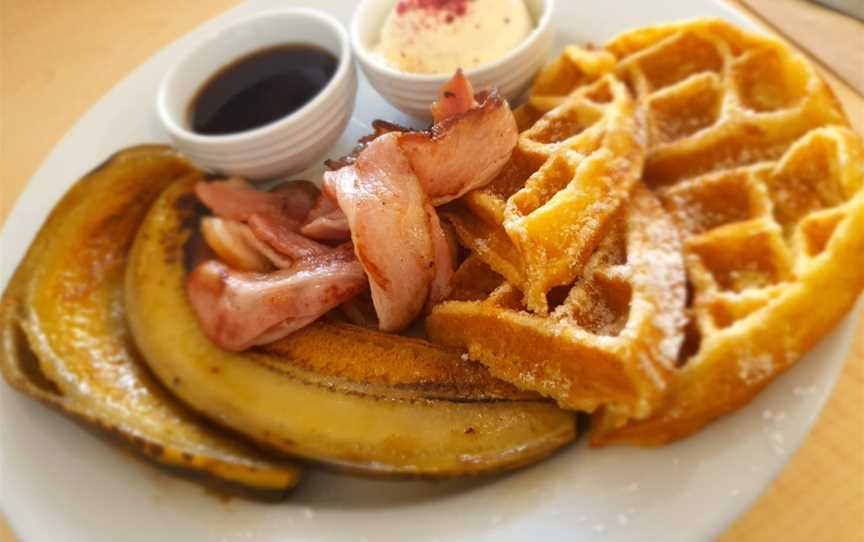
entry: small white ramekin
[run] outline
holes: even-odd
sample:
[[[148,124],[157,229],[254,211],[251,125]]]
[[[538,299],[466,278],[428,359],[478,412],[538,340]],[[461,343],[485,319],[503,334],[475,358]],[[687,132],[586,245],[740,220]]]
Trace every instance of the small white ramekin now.
[[[175,146],[197,165],[221,173],[255,179],[276,178],[301,171],[320,159],[342,134],[352,115],[357,91],[357,80],[349,38],[344,28],[332,17],[316,10],[296,8],[269,11],[241,20],[206,39],[167,73],[160,85],[157,97],[157,113]],[[210,77],[237,59],[261,49],[287,44],[306,44],[318,46],[334,54],[339,60],[336,71],[328,84],[310,102],[290,115],[258,128],[233,134],[219,135],[204,135],[195,133],[190,129],[189,106],[195,95]]]
[[[373,50],[379,39],[382,26],[397,0],[361,0],[354,12],[351,27],[351,42],[362,68],[373,87],[396,108],[418,119],[427,120],[431,117],[430,106],[437,96],[438,89],[453,74],[429,75],[405,73],[387,65],[373,54]],[[526,5],[535,22],[535,27],[529,36],[515,49],[496,61],[465,71],[466,75],[477,90],[497,87],[500,93],[511,102],[522,96],[541,67],[545,64],[554,39],[553,13],[556,0],[526,0]]]

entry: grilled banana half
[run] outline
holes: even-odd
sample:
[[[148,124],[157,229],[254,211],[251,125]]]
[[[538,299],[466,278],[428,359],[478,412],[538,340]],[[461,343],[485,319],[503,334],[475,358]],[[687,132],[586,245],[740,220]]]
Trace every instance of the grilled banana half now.
[[[249,490],[259,496],[279,496],[297,483],[301,471],[287,462],[272,459],[251,446],[214,429],[199,416],[175,400],[148,372],[130,338],[125,316],[123,281],[129,247],[151,203],[172,182],[196,171],[168,147],[146,146],[122,151],[74,185],[49,216],[6,289],[0,309],[0,369],[8,382],[20,391],[93,427],[112,433],[155,462],[235,490]]]
[[[319,322],[271,346],[238,354],[220,350],[202,333],[185,293],[186,273],[194,254],[201,210],[194,202],[193,187],[201,175],[191,174],[171,185],[156,201],[136,236],[126,273],[126,312],[136,344],[155,375],[182,401],[218,424],[245,435],[263,447],[325,465],[362,474],[443,477],[478,474],[517,468],[537,461],[575,439],[576,418],[551,403],[492,378],[484,367],[461,358],[458,352],[417,339],[386,334],[339,323]]]

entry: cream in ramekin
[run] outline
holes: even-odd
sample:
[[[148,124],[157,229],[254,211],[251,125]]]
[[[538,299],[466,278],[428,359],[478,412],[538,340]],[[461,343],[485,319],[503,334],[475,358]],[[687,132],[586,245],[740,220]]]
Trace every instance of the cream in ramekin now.
[[[395,107],[410,115],[425,120],[430,118],[429,105],[436,97],[439,88],[459,66],[447,73],[429,74],[409,73],[396,68],[380,54],[381,31],[399,4],[396,0],[362,0],[355,11],[351,28],[352,46],[369,81],[378,92]],[[536,74],[545,62],[552,45],[554,30],[552,23],[554,0],[525,0],[524,4],[532,20],[532,30],[516,47],[497,59],[464,71],[477,90],[496,87],[503,96],[512,101],[520,97],[528,87]],[[469,10],[485,4],[470,1],[465,4]]]

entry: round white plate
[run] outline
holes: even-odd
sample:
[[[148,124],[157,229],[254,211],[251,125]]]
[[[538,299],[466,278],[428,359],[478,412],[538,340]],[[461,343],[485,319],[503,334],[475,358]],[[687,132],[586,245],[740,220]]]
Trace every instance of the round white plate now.
[[[172,477],[110,446],[67,419],[0,384],[0,506],[23,541],[77,542],[166,540],[199,541],[257,541],[546,540],[710,540],[742,513],[779,472],[815,420],[841,369],[853,335],[855,318],[849,317],[796,367],[775,381],[747,409],[724,418],[693,437],[662,448],[646,450],[618,446],[594,451],[581,443],[536,466],[514,474],[478,482],[376,482],[313,472],[285,503],[269,504],[215,498],[193,483]],[[217,17],[158,53],[108,93],[72,128],[34,176],[5,225],[0,242],[2,258],[0,284],[5,284],[44,218],[70,184],[117,149],[137,143],[166,140],[152,107],[158,81],[169,66],[204,37],[240,17],[287,4],[313,4],[348,23],[353,1],[292,2],[281,0],[253,0]],[[739,15],[710,0],[666,0],[662,2],[563,0],[559,2],[557,50],[567,43],[601,42],[628,28],[695,16],[718,15],[749,26]],[[361,79],[356,115],[332,156],[347,151],[375,117],[407,122]]]

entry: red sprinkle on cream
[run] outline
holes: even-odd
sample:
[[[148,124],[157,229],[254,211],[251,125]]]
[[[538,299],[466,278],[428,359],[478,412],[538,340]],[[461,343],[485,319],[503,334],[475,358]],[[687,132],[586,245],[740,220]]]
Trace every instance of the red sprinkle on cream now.
[[[425,10],[435,12],[441,12],[446,14],[447,22],[451,22],[457,16],[462,16],[466,14],[467,10],[467,4],[472,0],[401,0],[396,7],[396,11],[398,15],[403,15],[409,11],[418,10]]]

